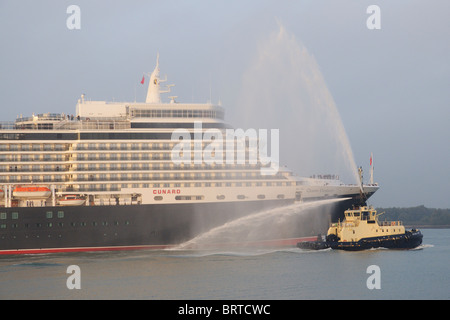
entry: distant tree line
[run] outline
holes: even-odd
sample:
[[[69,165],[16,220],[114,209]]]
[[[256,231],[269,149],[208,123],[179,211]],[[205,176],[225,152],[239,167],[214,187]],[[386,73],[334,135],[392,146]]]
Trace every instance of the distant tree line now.
[[[450,227],[450,209],[443,209],[427,208],[422,205],[415,207],[399,208],[395,207],[391,208],[376,208],[379,214],[383,212],[385,213],[379,217],[380,221],[402,221],[404,225],[409,226],[416,226],[445,227]]]

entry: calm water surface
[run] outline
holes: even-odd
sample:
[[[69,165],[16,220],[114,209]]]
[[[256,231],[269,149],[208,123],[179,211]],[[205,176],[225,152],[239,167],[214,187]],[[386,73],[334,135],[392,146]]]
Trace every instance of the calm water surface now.
[[[294,248],[278,250],[258,249],[219,251],[201,251],[177,250],[56,254],[12,256],[0,256],[0,299],[196,299],[261,299],[265,300],[318,299],[450,299],[450,280],[448,273],[450,262],[450,229],[423,229],[424,241],[419,249],[403,251],[381,249],[358,252],[326,251],[304,251]],[[66,283],[69,275],[66,268],[71,265],[79,266],[81,273],[80,279],[81,289],[68,290]],[[377,265],[380,269],[381,289],[368,290],[366,283],[371,274],[366,273],[370,265]]]

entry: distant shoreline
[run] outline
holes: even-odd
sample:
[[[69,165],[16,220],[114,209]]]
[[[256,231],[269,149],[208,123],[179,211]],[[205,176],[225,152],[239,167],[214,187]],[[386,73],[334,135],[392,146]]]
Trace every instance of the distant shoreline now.
[[[445,229],[450,228],[450,209],[444,209],[428,208],[422,205],[423,206],[409,207],[378,208],[377,209],[378,213],[383,213],[380,218],[381,220],[394,221],[401,221],[405,227],[412,228],[420,228],[427,229],[425,228]]]

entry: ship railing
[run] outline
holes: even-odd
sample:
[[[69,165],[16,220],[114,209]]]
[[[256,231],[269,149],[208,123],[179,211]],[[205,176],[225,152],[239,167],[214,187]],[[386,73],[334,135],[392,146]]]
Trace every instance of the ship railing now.
[[[0,124],[0,130],[11,130],[15,129],[15,122],[7,121],[1,121]]]
[[[63,118],[57,119],[56,118],[40,119],[38,120],[51,120],[55,122],[45,127],[44,128],[41,122],[36,122],[36,124],[24,124],[24,122],[31,121],[31,118],[18,118],[15,122],[9,121],[0,121],[0,130],[20,130],[24,129],[33,130],[41,130],[45,129],[50,130],[108,130],[127,129],[131,128],[130,122],[121,117],[116,118],[103,118],[102,120],[85,118],[77,119],[79,118],[71,119],[73,118],[67,119]]]
[[[87,130],[108,130],[125,129],[129,129],[131,126],[130,122],[124,120],[120,118],[115,118],[98,120],[82,119],[80,120],[65,120],[56,126],[55,125],[55,129],[62,130],[72,129]]]
[[[49,121],[59,121],[65,118],[64,114],[46,113],[47,114],[42,114],[34,115],[31,117],[24,117],[22,116],[17,118],[16,121],[17,122],[23,122],[40,120],[41,122],[42,120]]]

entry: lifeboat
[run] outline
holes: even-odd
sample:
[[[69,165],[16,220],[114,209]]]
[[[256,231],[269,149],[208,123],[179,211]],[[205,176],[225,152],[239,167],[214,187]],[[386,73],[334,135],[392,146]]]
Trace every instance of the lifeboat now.
[[[85,198],[82,197],[77,195],[66,195],[63,197],[58,199],[58,204],[61,206],[79,206],[84,204],[85,202]]]
[[[32,186],[17,186],[13,191],[13,196],[17,198],[28,199],[44,199],[50,197],[52,193],[50,189],[46,187]]]

